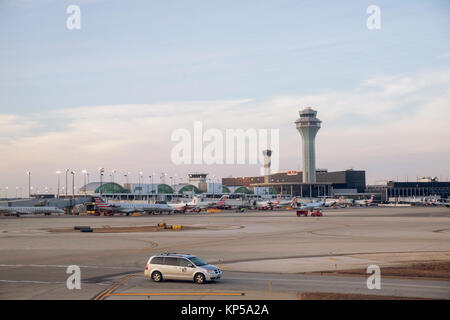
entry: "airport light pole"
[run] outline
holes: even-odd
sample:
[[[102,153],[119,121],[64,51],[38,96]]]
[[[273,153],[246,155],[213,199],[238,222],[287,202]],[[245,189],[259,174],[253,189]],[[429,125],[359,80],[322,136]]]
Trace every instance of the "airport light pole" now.
[[[65,171],[65,193],[67,197],[68,194],[68,172],[71,170],[67,168]]]
[[[102,166],[100,169],[99,167],[100,181],[100,195],[102,195],[102,187],[103,181],[102,177],[103,179],[103,174],[105,170]]]
[[[6,200],[8,197],[8,189],[9,189],[7,185],[5,188],[5,194]]]
[[[75,181],[74,183],[75,179],[75,171],[72,170],[71,172],[72,176],[72,186],[73,198],[75,198]]]
[[[31,183],[30,185],[31,179],[31,171],[27,171],[28,177],[28,184],[29,198],[31,198]]]
[[[114,183],[114,176],[116,172],[116,170],[112,170],[111,173],[112,182]]]
[[[61,171],[57,170],[59,171],[56,171],[57,177],[57,198],[59,198],[60,192],[60,177]]]
[[[142,188],[141,184],[143,176],[143,172],[141,172],[143,171],[139,172],[139,189],[140,187],[139,193],[142,194]]]
[[[129,179],[128,179],[130,172],[128,172],[124,174],[124,176],[126,180],[126,184],[130,183],[129,182]]]
[[[160,177],[161,183],[165,184],[165,179],[168,174],[163,172]]]
[[[153,196],[155,192],[154,192],[155,190],[154,189],[153,178],[154,174],[153,172],[151,176],[149,176],[149,180],[151,189],[152,198],[153,200]]]

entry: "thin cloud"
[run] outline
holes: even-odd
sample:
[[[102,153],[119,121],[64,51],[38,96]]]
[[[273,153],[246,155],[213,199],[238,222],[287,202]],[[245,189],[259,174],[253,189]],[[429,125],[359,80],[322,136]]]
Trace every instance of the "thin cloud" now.
[[[435,175],[449,175],[448,167],[438,166],[430,168],[430,163],[426,161],[426,154],[441,155],[441,162],[450,156],[449,136],[450,98],[448,71],[408,75],[372,77],[350,91],[336,91],[304,96],[278,96],[265,101],[256,101],[249,99],[217,101],[196,101],[100,106],[85,106],[26,116],[22,115],[0,114],[0,132],[4,138],[0,140],[0,147],[6,157],[2,157],[0,176],[14,183],[14,179],[8,174],[10,168],[35,168],[44,172],[64,167],[95,167],[108,165],[112,167],[138,168],[143,166],[160,170],[186,171],[194,169],[188,166],[181,168],[171,164],[170,153],[174,143],[170,139],[172,131],[181,127],[192,132],[193,121],[203,121],[204,130],[211,128],[222,130],[230,128],[280,129],[280,169],[298,169],[301,162],[300,155],[301,140],[294,124],[300,108],[311,106],[318,110],[318,116],[323,122],[317,138],[317,166],[331,170],[341,170],[353,167],[361,169],[369,168],[368,176],[383,178],[393,172],[388,168],[397,166],[396,161],[407,158],[411,154],[417,155],[411,174],[436,170]],[[225,166],[213,165],[203,169],[219,176],[259,174],[259,166]]]

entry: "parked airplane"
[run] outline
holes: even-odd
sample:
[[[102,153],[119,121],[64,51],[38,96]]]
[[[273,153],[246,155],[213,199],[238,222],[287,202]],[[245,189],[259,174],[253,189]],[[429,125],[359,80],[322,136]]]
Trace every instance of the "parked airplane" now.
[[[343,205],[344,203],[343,197],[342,196],[338,199],[332,199],[334,198],[325,199],[325,202],[324,207],[335,207]]]
[[[256,204],[257,208],[262,209],[269,209],[289,206],[293,207],[297,205],[297,197],[295,197],[291,200],[280,200],[280,195],[277,195],[277,199],[273,201],[269,200],[261,201],[257,201]]]
[[[167,203],[174,211],[174,213],[185,213],[188,208],[188,203]]]
[[[277,199],[271,204],[276,207],[280,207],[291,206],[291,207],[297,204],[297,197],[295,197],[291,200],[284,200],[280,199],[280,195],[277,195]]]
[[[318,202],[314,202],[303,204],[299,207],[300,209],[307,210],[313,210],[318,209],[325,206],[326,202],[324,201],[320,201]]]
[[[443,206],[450,207],[450,202],[449,204],[446,200],[442,199],[437,199],[437,198],[436,194],[429,203],[430,204],[434,206]]]
[[[106,202],[103,198],[99,197],[94,197],[95,202],[98,208],[103,211],[115,211],[124,213],[128,214],[134,212],[166,212],[170,213],[174,211],[172,207],[166,204],[153,204],[131,203],[112,203]]]
[[[64,213],[64,210],[51,206],[46,206],[24,207],[14,207],[0,206],[0,212],[5,213],[15,214],[16,216],[20,216],[20,214],[32,214],[43,213],[47,215],[47,214],[54,213]]]
[[[369,200],[365,199],[361,200],[354,200],[354,204],[356,205],[363,206],[369,206],[373,201],[374,196],[372,194],[371,197]]]
[[[279,201],[279,196],[278,194],[276,200],[269,199],[267,200],[260,201],[256,201],[256,207],[259,209],[272,209]]]
[[[225,206],[226,201],[228,198],[228,196],[224,195],[217,201],[218,200],[206,201],[202,201],[198,196],[194,196],[193,201],[187,204],[188,208],[199,209],[221,207]]]

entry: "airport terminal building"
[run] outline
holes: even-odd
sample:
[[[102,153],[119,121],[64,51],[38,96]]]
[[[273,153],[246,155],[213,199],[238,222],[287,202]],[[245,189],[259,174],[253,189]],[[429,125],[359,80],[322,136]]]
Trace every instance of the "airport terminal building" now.
[[[365,170],[350,170],[331,172],[324,170],[316,170],[316,182],[312,183],[303,183],[302,171],[294,170],[284,171],[271,173],[266,181],[264,176],[222,178],[222,184],[227,187],[242,186],[251,189],[265,187],[273,189],[273,193],[285,195],[308,197],[333,196],[337,194],[343,195],[350,194],[355,195],[358,193],[364,193],[366,188]]]
[[[368,185],[366,189],[366,193],[371,193],[379,197],[382,202],[390,201],[395,202],[408,198],[413,198],[432,197],[434,196],[445,199],[450,196],[450,182],[443,181],[443,182],[435,180],[436,181],[431,181],[423,182],[419,181],[413,182],[403,182],[389,181],[384,184],[376,185]]]

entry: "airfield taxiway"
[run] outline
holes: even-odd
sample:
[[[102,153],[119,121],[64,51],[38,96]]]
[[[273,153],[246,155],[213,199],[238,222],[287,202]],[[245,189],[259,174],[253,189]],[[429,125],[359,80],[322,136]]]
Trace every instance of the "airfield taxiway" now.
[[[387,266],[403,265],[419,261],[450,261],[450,208],[418,207],[394,208],[370,207],[365,208],[325,209],[323,217],[297,217],[294,211],[258,211],[163,215],[133,217],[49,216],[0,217],[0,299],[218,299],[298,299],[302,292],[327,292],[427,298],[450,298],[450,279],[430,279],[382,277],[380,290],[369,290],[366,285],[368,274],[353,277],[330,275],[307,274],[308,272],[366,268],[370,265]],[[163,252],[191,253],[224,269],[223,279],[217,282],[200,285],[188,282],[171,281],[155,283],[144,278],[143,273],[148,256]],[[179,224],[196,228],[178,231],[82,233],[78,232],[50,232],[56,229],[64,230],[83,225],[99,228],[154,226],[163,221],[169,224]],[[78,265],[81,271],[81,289],[68,290],[66,283],[69,276],[66,272],[69,265]]]

